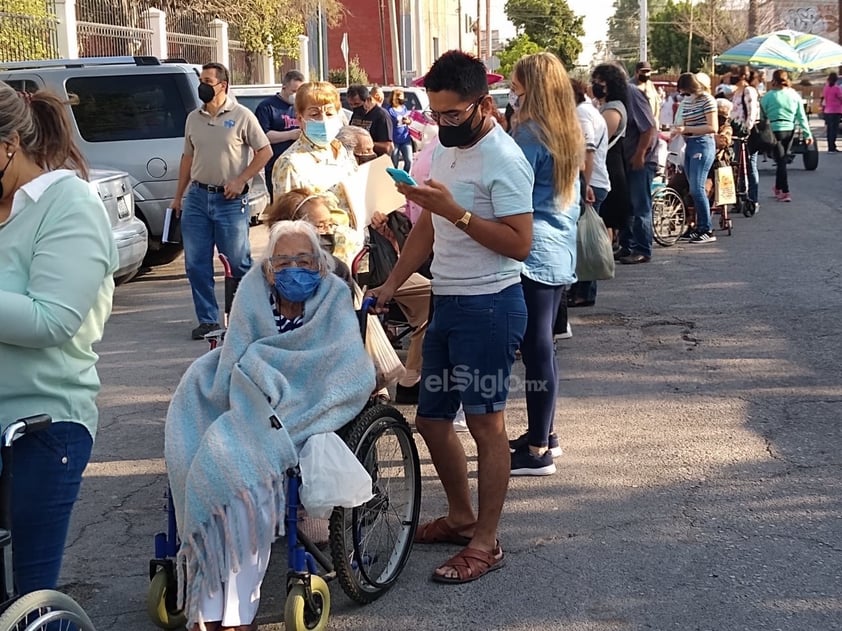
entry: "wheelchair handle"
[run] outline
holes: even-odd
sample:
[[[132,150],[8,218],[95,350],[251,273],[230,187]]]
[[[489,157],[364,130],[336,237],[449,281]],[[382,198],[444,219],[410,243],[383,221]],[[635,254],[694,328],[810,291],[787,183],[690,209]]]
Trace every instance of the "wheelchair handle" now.
[[[376,304],[377,300],[375,297],[370,296],[363,299],[361,305],[358,315],[359,319],[360,332],[362,337],[363,342],[365,342],[366,338],[368,318],[367,317],[369,310]]]
[[[370,309],[376,304],[377,298],[373,296],[369,296],[362,301],[361,310],[362,314],[367,314]]]
[[[15,439],[24,434],[44,430],[52,424],[52,418],[46,414],[40,414],[27,417],[14,421],[3,431],[1,441],[2,447],[6,448],[10,447]]]

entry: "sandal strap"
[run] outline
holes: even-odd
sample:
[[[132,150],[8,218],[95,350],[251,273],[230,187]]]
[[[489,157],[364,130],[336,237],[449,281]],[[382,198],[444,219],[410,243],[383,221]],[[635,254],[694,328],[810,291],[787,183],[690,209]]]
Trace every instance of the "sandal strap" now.
[[[475,548],[466,547],[443,564],[439,568],[448,567],[453,568],[457,573],[459,580],[463,580],[467,578],[475,577],[485,572],[496,563],[501,560],[494,554]],[[498,544],[498,546],[495,552],[502,552]]]

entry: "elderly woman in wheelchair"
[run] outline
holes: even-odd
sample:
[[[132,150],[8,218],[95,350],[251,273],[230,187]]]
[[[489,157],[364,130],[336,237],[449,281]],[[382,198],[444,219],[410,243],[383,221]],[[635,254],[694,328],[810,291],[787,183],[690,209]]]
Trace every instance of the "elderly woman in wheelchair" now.
[[[266,257],[243,277],[233,304],[230,323],[223,345],[197,359],[186,372],[175,393],[167,417],[165,454],[177,524],[182,541],[177,561],[185,612],[192,629],[254,629],[261,585],[275,533],[284,526],[284,472],[297,464],[299,451],[310,436],[340,430],[364,408],[375,386],[374,367],[364,348],[346,284],[332,273],[333,259],[320,245],[316,229],[304,221],[283,221],[272,227]],[[313,386],[330,382],[331,388]]]

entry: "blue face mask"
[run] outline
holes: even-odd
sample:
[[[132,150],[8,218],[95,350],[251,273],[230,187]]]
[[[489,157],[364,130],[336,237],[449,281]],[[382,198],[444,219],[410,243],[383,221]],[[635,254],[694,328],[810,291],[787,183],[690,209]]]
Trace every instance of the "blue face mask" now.
[[[326,146],[334,140],[342,127],[342,121],[338,115],[321,120],[308,120],[304,121],[305,126],[304,131],[307,137],[315,144],[321,146]]]
[[[305,268],[293,267],[274,272],[274,284],[275,288],[282,298],[290,302],[298,303],[303,302],[312,296],[318,288],[321,281],[321,277],[318,271],[310,270]]]

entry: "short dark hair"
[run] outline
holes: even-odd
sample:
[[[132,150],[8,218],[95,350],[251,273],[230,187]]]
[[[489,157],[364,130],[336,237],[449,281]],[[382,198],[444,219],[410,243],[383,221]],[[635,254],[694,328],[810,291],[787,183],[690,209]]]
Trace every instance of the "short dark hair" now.
[[[577,104],[583,103],[586,100],[587,88],[586,84],[582,81],[575,78],[571,78],[570,83],[573,90],[574,95]]]
[[[289,70],[284,76],[281,83],[285,85],[295,81],[304,82],[305,80],[303,73],[298,70]]]
[[[366,86],[358,84],[348,86],[347,92],[347,96],[349,99],[353,97],[359,97],[361,101],[366,101],[370,98],[370,94],[369,90]]]
[[[224,82],[230,85],[229,71],[226,66],[220,63],[216,62],[212,62],[206,64],[202,66],[202,70],[214,70],[219,81]]]
[[[458,50],[452,50],[446,52],[434,62],[429,71],[424,78],[424,87],[428,92],[450,91],[454,92],[464,99],[475,99],[488,94],[488,79],[484,64],[476,57]]]
[[[595,67],[591,75],[592,79],[598,79],[605,82],[606,86],[606,101],[620,101],[625,105],[627,102],[627,89],[628,77],[624,68],[620,65],[616,63],[604,63]]]

